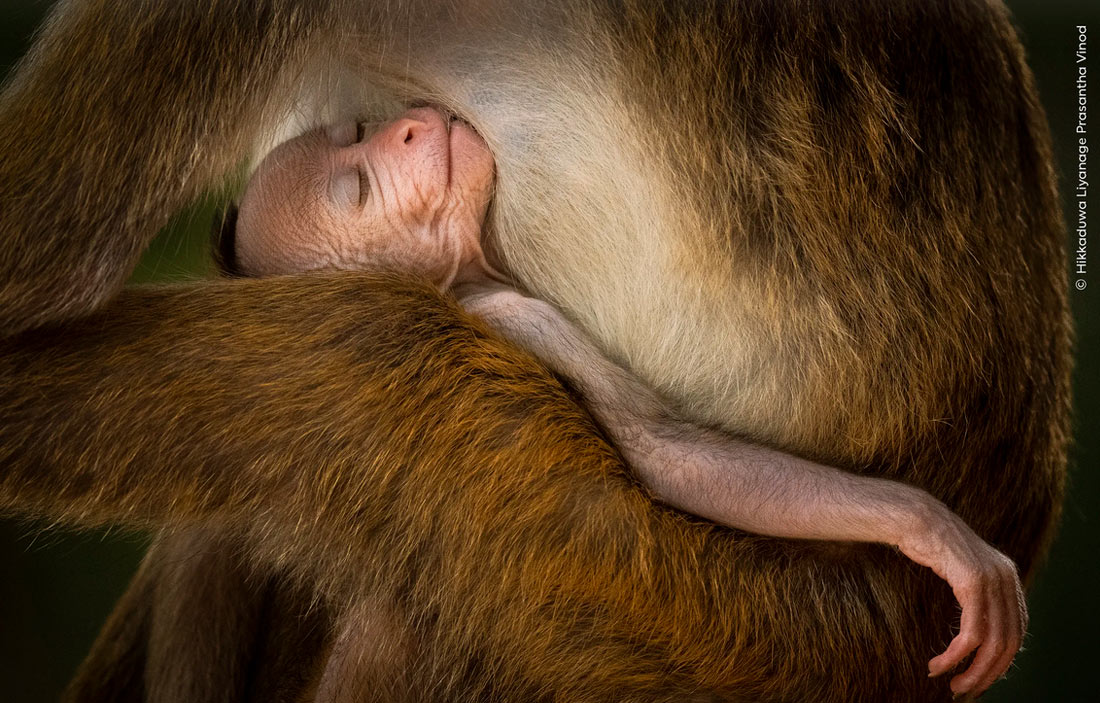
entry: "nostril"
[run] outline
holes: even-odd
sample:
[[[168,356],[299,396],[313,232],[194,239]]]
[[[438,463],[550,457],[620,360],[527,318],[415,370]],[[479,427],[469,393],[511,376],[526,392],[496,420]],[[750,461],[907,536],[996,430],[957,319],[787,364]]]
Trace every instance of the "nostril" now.
[[[409,118],[405,118],[395,125],[396,129],[392,132],[393,138],[400,139],[403,144],[408,145],[419,135],[422,130],[428,129],[428,125],[421,121]]]

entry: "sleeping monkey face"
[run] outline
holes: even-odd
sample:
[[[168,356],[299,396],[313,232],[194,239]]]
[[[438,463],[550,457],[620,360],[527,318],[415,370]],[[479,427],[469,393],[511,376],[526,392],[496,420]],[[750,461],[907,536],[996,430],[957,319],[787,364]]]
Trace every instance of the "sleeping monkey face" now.
[[[236,236],[236,258],[242,271],[251,275],[269,275],[321,269],[389,268],[422,274],[444,288],[477,272],[484,264],[479,238],[493,186],[494,162],[486,144],[467,123],[449,119],[432,108],[417,108],[373,130],[360,123],[351,122],[310,131],[275,148],[260,164],[241,198]]]

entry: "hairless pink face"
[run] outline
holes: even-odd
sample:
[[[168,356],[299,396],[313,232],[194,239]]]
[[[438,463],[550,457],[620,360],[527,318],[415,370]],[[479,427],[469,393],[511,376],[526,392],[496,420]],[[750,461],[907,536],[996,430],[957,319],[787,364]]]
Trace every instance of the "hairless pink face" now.
[[[390,268],[423,274],[445,289],[457,282],[498,276],[486,262],[481,247],[481,232],[493,185],[494,161],[484,141],[468,124],[448,118],[432,108],[417,108],[371,132],[361,124],[352,122],[308,132],[277,147],[259,164],[240,201],[236,237],[236,257],[241,270],[251,275],[266,275],[322,269]]]

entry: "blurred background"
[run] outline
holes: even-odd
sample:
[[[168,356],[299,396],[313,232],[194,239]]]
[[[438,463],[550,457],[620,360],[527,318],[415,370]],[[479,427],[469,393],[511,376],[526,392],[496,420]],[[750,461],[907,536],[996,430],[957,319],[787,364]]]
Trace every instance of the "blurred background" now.
[[[1100,200],[1090,198],[1092,220],[1089,289],[1069,292],[1077,325],[1077,365],[1075,375],[1075,445],[1072,450],[1070,484],[1061,533],[1029,598],[1032,630],[1008,680],[997,685],[982,700],[997,703],[1097,700],[1092,673],[1100,660],[1100,488],[1100,270]],[[54,701],[89,648],[101,624],[124,589],[146,546],[146,536],[113,531],[75,534],[42,524],[0,519],[0,699],[9,703],[35,703]],[[1094,0],[1012,0],[1007,3],[1015,15],[1050,121],[1065,197],[1069,194],[1075,158],[1075,25],[1089,25],[1093,105],[1093,181],[1100,182],[1100,4]],[[194,279],[209,276],[211,266],[206,245],[214,206],[206,202],[181,215],[157,238],[134,275],[134,282]],[[0,76],[5,75],[25,49],[51,3],[43,0],[0,0]],[[1066,217],[1070,217],[1070,202],[1064,197]]]

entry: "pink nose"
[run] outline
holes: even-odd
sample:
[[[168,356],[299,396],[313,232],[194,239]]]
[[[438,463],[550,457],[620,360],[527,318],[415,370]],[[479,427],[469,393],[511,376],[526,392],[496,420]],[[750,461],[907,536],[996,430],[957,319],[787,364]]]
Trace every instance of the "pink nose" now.
[[[408,111],[401,117],[389,125],[386,130],[386,140],[389,144],[412,146],[436,131],[446,131],[446,122],[442,115],[437,111],[431,108],[415,108]]]

